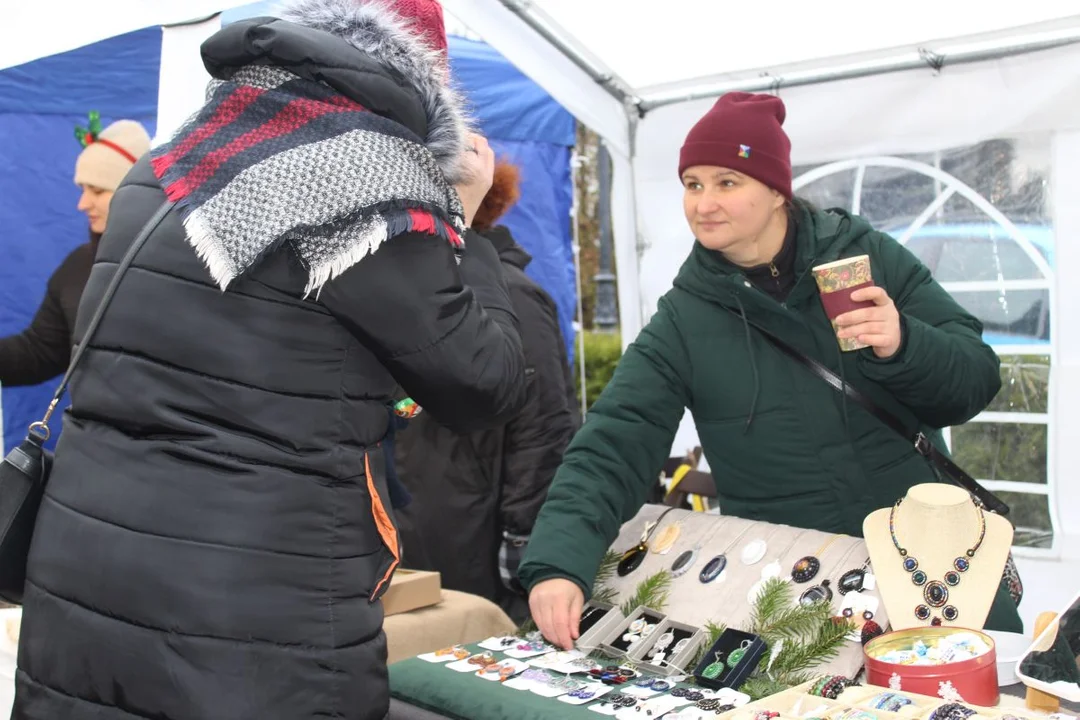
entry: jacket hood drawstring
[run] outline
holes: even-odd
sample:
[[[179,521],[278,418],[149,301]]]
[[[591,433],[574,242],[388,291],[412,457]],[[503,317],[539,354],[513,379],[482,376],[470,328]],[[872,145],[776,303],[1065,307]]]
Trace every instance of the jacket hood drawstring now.
[[[751,367],[754,385],[754,390],[748,417],[744,428],[743,435],[749,431],[754,419],[760,391],[760,380],[756,357],[754,351],[754,345],[751,331],[744,307],[737,293],[734,296],[739,309],[739,313],[743,323],[744,330]]]

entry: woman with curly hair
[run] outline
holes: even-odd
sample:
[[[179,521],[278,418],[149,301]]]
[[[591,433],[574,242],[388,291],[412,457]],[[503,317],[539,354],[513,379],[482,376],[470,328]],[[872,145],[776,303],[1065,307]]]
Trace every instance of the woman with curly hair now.
[[[524,593],[517,578],[517,567],[554,474],[579,423],[575,390],[554,300],[524,272],[532,257],[515,241],[507,227],[496,224],[520,197],[519,168],[502,161],[495,166],[493,185],[479,206],[467,237],[484,235],[499,254],[515,314],[518,318],[526,363],[526,401],[521,411],[501,427],[466,434],[445,426],[437,418],[421,413],[395,439],[397,473],[413,500],[400,514],[407,567],[440,571],[444,587],[483,596],[497,603],[518,623],[528,614]]]

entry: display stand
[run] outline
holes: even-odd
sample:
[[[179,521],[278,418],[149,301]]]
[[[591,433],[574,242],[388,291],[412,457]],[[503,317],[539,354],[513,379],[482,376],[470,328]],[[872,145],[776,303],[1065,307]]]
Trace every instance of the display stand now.
[[[833,596],[830,601],[836,614],[840,616],[845,598],[839,591],[840,577],[867,564],[870,555],[862,539],[781,525],[674,509],[664,517],[656,532],[673,523],[682,524],[678,539],[664,555],[650,550],[638,569],[624,577],[614,576],[605,584],[621,598],[629,597],[643,580],[662,570],[670,571],[677,558],[686,551],[697,550],[693,563],[684,573],[672,580],[668,602],[662,611],[665,615],[689,626],[703,628],[710,622],[732,628],[747,628],[752,612],[751,591],[764,574],[790,578],[792,569],[799,560],[824,548],[820,558],[821,568],[813,579],[805,583],[791,581],[793,600],[826,580]],[[633,520],[624,525],[611,549],[620,551],[638,544],[644,527],[668,508],[647,504]],[[836,658],[814,672],[853,675],[862,667],[862,644],[852,640],[844,646]],[[726,556],[726,569],[709,583],[701,583],[700,573],[712,559],[722,554]],[[875,590],[866,590],[866,604],[876,608],[874,621],[884,628],[888,627],[889,617]],[[751,564],[743,563],[742,550],[756,541],[765,543],[764,555]]]
[[[863,523],[864,535],[876,577],[893,629],[903,629],[930,625],[934,618],[939,618],[943,624],[976,629],[982,628],[991,609],[1012,543],[1013,529],[1008,519],[977,509],[969,493],[960,488],[945,484],[921,484],[911,487],[898,507],[881,509],[870,514]],[[937,583],[939,592],[943,586],[947,599],[938,606],[927,598],[927,590],[931,583]],[[907,558],[901,556],[890,532],[890,516],[894,521],[895,538],[907,552]],[[928,608],[931,616],[922,619],[916,616],[916,608],[921,606]],[[957,609],[957,616],[951,620],[944,611],[950,607]],[[905,560],[913,561],[917,568],[912,572],[904,567]],[[958,558],[967,563],[967,569],[961,570],[956,566]],[[983,520],[986,532],[979,542]],[[977,546],[974,554],[968,557],[968,551]],[[923,584],[915,584],[914,579],[924,579]],[[925,573],[924,577],[915,578],[916,573]],[[949,584],[950,579],[958,580],[955,585]]]

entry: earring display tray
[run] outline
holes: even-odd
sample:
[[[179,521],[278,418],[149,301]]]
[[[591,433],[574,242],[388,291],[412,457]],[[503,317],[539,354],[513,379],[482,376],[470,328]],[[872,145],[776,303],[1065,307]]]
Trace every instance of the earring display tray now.
[[[710,689],[732,688],[737,690],[756,668],[766,650],[766,643],[756,635],[726,627],[693,672],[697,684]]]
[[[647,641],[666,618],[664,614],[648,608],[640,607],[612,630],[606,637],[602,638],[598,648],[614,657],[622,657],[632,654],[643,640]]]
[[[705,631],[667,618],[650,636],[648,640],[639,644],[629,658],[648,673],[669,676],[683,674],[687,666],[693,659],[708,636]]]
[[[579,648],[585,650],[591,650],[600,646],[601,642],[612,635],[615,627],[624,624],[626,618],[618,607],[610,604],[592,600],[583,607],[579,629],[579,637],[575,644]]]

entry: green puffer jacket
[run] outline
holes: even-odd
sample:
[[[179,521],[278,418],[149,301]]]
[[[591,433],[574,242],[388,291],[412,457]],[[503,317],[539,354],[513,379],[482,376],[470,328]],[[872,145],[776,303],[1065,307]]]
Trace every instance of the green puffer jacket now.
[[[938,481],[932,469],[906,440],[770,344],[757,327],[768,329],[839,374],[910,427],[920,426],[940,449],[944,446],[939,428],[964,423],[985,408],[1000,388],[999,359],[981,339],[981,324],[957,304],[910,251],[860,218],[838,210],[822,211],[798,203],[797,210],[796,283],[784,305],[752,286],[739,269],[697,242],[651,321],[626,351],[612,379],[569,448],[538,519],[519,575],[527,588],[550,577],[568,577],[589,593],[601,559],[622,525],[639,511],[669,452],[685,406],[692,413],[724,514],[861,537],[863,518],[873,510],[891,505],[914,484]],[[842,354],[822,306],[811,270],[814,265],[868,253],[876,284],[884,287],[902,313],[903,344],[895,357],[881,361],[869,350]],[[995,623],[1008,630],[1021,624],[1014,605],[1006,604]]]

